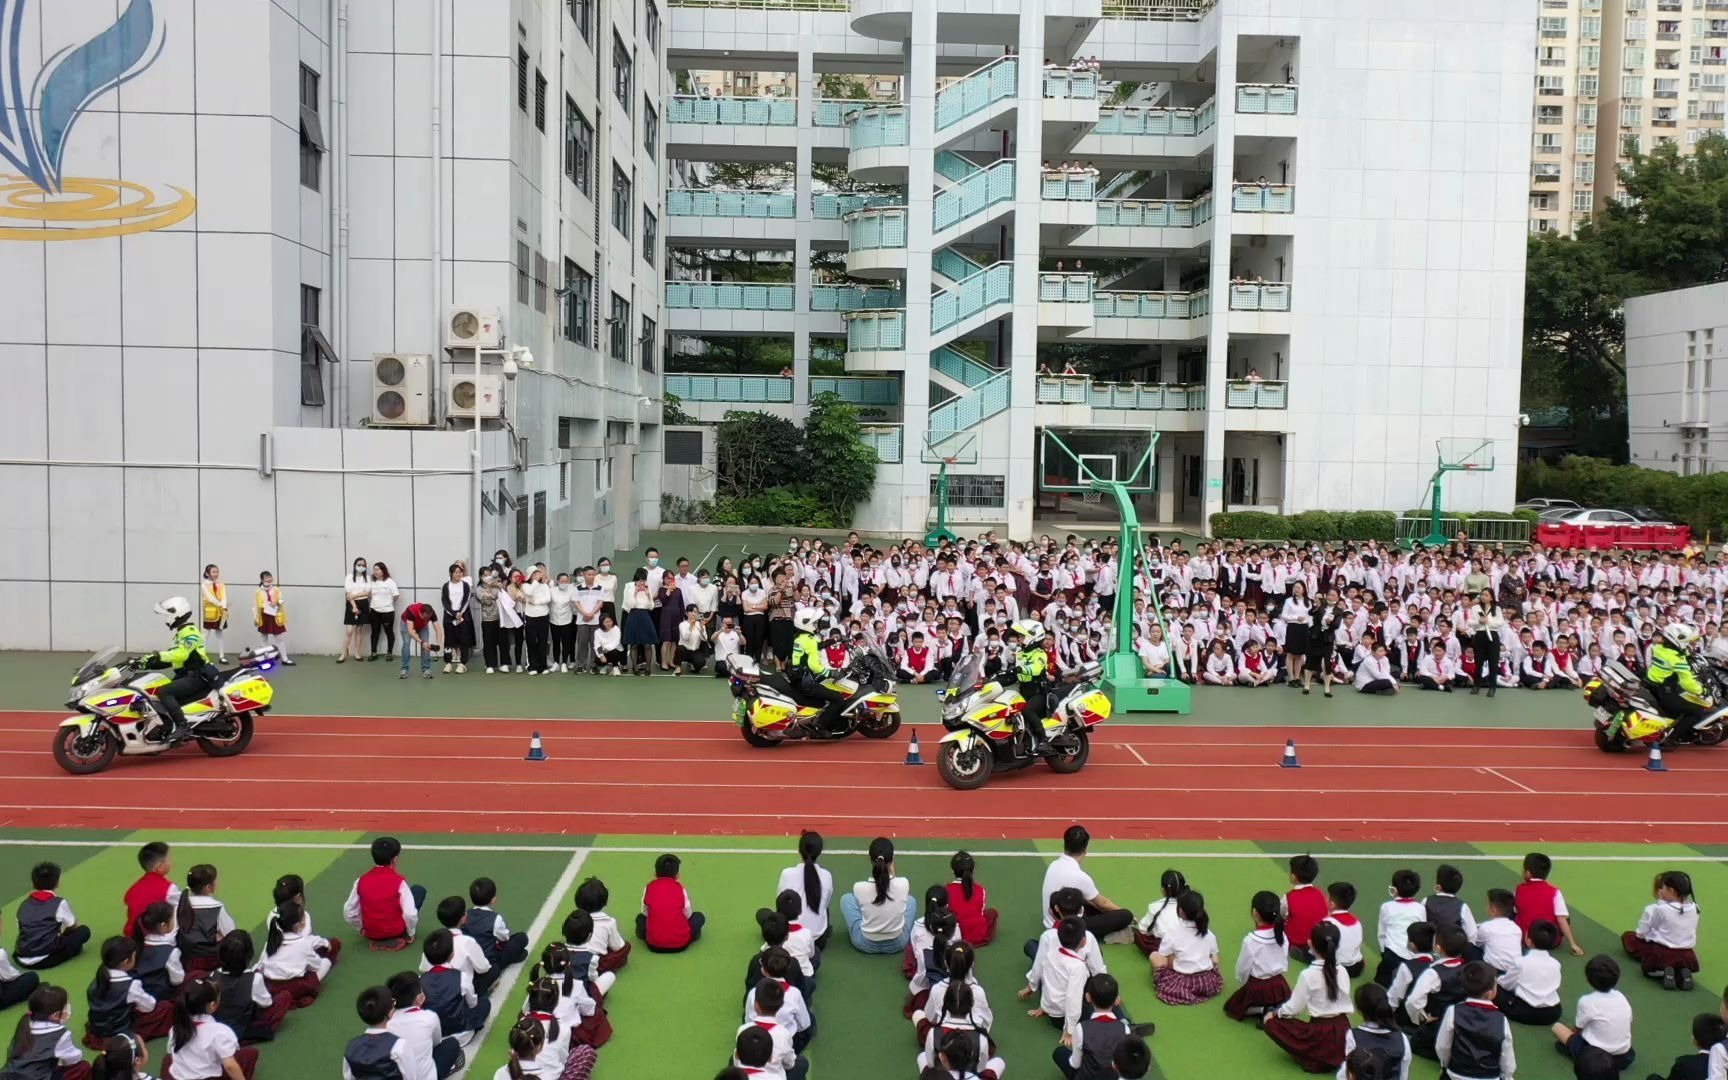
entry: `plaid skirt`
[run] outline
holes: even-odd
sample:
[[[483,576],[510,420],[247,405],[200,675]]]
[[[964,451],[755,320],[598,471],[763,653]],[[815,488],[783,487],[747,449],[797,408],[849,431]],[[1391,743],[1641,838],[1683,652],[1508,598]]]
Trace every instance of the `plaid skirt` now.
[[[1224,1011],[1231,1020],[1242,1021],[1248,1018],[1252,1009],[1260,1013],[1271,1013],[1291,997],[1291,991],[1284,976],[1278,975],[1267,978],[1251,978],[1235,991],[1224,1005]]]
[[[1350,1029],[1350,1018],[1345,1014],[1308,1020],[1270,1016],[1265,1021],[1263,1030],[1278,1046],[1286,1051],[1305,1071],[1313,1073],[1333,1073],[1344,1063],[1346,1037]]]
[[[1143,931],[1135,926],[1134,931],[1134,943],[1141,952],[1148,957],[1157,952],[1161,944],[1161,937]]]
[[[1155,994],[1162,1003],[1169,1005],[1191,1005],[1200,1004],[1219,995],[1222,990],[1222,977],[1216,969],[1193,973],[1178,973],[1171,967],[1161,967],[1154,973]]]
[[[1639,961],[1642,972],[1649,974],[1658,974],[1669,968],[1684,968],[1694,973],[1701,970],[1696,952],[1692,949],[1676,949],[1660,945],[1640,938],[1632,930],[1622,934],[1623,947],[1628,956]]]
[[[286,625],[280,617],[267,614],[260,614],[258,630],[261,635],[282,636],[286,634]]]

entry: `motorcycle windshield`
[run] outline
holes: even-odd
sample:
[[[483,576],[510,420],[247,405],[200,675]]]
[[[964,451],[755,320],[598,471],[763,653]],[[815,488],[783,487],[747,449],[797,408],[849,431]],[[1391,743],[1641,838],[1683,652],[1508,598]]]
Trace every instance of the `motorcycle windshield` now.
[[[945,697],[956,696],[968,692],[981,681],[984,659],[981,652],[974,651],[969,653],[957,664],[945,688]]]
[[[110,668],[116,666],[119,660],[124,654],[123,650],[117,647],[110,647],[96,653],[80,667],[71,680],[71,685],[77,685],[95,677]]]

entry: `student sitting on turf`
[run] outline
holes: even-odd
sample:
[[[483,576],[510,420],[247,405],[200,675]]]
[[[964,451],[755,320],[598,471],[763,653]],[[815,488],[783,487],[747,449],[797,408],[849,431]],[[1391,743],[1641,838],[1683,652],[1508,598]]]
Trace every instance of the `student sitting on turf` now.
[[[780,1066],[789,1080],[800,1080],[808,1074],[808,1061],[800,1056],[794,1041],[795,1031],[777,1018],[785,1004],[786,989],[775,980],[763,979],[746,998],[743,1026],[753,1026],[768,1033],[774,1043],[773,1061]]]
[[[452,966],[454,943],[450,931],[441,928],[428,935],[423,945],[423,954],[432,965],[421,977],[421,985],[428,1009],[439,1016],[443,1037],[453,1036],[464,1043],[483,1027],[491,1009],[491,999],[477,997],[470,973]]]
[[[564,997],[558,980],[550,976],[543,976],[530,982],[523,1017],[539,1020],[547,1029],[547,1054],[553,1067],[550,1075],[556,1077],[564,1076],[567,1071],[585,1076],[592,1071],[597,1055],[596,1047],[576,1038],[577,1030],[583,1021],[574,997]],[[573,990],[580,992],[580,985],[571,980]],[[587,998],[589,1007],[593,1008],[592,1000]]]
[[[982,1035],[956,1031],[948,1034],[936,1043],[934,1056],[927,1050],[919,1054],[918,1062],[922,1077],[927,1076],[930,1065],[936,1067],[938,1076],[955,1080],[999,1080],[1006,1066],[1000,1057],[986,1056],[988,1039]]]
[[[181,894],[177,907],[178,943],[188,977],[203,977],[217,967],[217,946],[224,936],[236,928],[222,901],[215,896],[218,875],[214,865],[198,864],[187,873],[187,887]]]
[[[335,963],[319,951],[324,940],[309,933],[304,909],[298,903],[291,901],[278,907],[269,918],[264,957],[259,967],[272,993],[286,992],[290,995],[292,1008],[306,1008],[316,1001],[323,981]]]
[[[1175,902],[1190,889],[1185,877],[1179,870],[1172,868],[1163,871],[1160,880],[1160,897],[1148,904],[1147,915],[1134,926],[1134,940],[1137,947],[1148,957],[1157,952],[1161,941],[1181,920]]]
[[[1547,881],[1552,865],[1550,857],[1538,852],[1526,854],[1523,864],[1523,882],[1517,886],[1515,893],[1516,922],[1526,934],[1535,921],[1546,919],[1555,923],[1574,956],[1582,957],[1585,951],[1578,945],[1572,931],[1568,912],[1562,892]]]
[[[989,1038],[990,1026],[987,1010],[981,1011],[978,1004],[983,988],[971,983],[956,982],[941,986],[941,995],[931,997],[928,1014],[919,1012],[916,1027],[918,1045],[925,1056],[934,1057],[940,1044],[952,1034],[964,1034],[979,1038],[979,1055],[986,1058],[994,1052],[994,1045]]]
[[[133,937],[138,947],[137,962],[133,973],[152,996],[161,999],[172,998],[186,979],[186,975],[177,941],[174,908],[164,901],[148,906],[135,922]]]
[[[424,1008],[424,1000],[419,973],[405,970],[390,977],[386,986],[395,1007],[385,1026],[390,1033],[406,1044],[415,1068],[413,1072],[404,1071],[404,1080],[410,1076],[423,1077],[427,1080],[443,1080],[465,1064],[465,1054],[456,1038],[443,1038],[441,1023],[437,1015]]]
[[[966,851],[959,851],[951,858],[950,867],[956,879],[947,885],[948,906],[955,914],[962,939],[974,946],[988,945],[994,940],[999,916],[998,911],[987,906],[986,889],[974,881],[975,867],[974,857]]]
[[[1708,1080],[1710,1059],[1713,1050],[1728,1040],[1728,1022],[1718,1015],[1706,1012],[1697,1014],[1692,1021],[1692,1036],[1695,1052],[1678,1057],[1665,1080]],[[1651,1072],[1649,1080],[1663,1080],[1660,1074]]]
[[[526,961],[529,943],[527,933],[511,933],[502,915],[494,907],[497,891],[496,883],[488,877],[480,877],[471,882],[469,893],[471,904],[466,914],[465,932],[478,942],[493,970],[501,972],[503,968]]]
[[[1362,1023],[1349,1031],[1345,1038],[1345,1066],[1341,1067],[1338,1074],[1341,1079],[1347,1078],[1349,1061],[1360,1051],[1367,1051],[1380,1067],[1379,1075],[1390,1080],[1408,1080],[1409,1068],[1413,1056],[1408,1038],[1399,1027],[1396,1010],[1385,990],[1375,983],[1370,982],[1356,989],[1354,996],[1355,1010],[1362,1018]]]
[[[610,990],[617,980],[617,972],[603,971],[596,956],[590,948],[595,932],[592,916],[584,911],[576,911],[567,916],[562,926],[565,949],[577,979],[584,981],[589,989],[589,993],[598,999]],[[545,963],[545,952],[541,960]]]
[[[1561,965],[1551,956],[1551,950],[1559,944],[1559,930],[1553,923],[1543,920],[1534,924],[1529,932],[1530,949],[1520,957],[1516,981],[1509,986],[1502,978],[1502,991],[1496,1002],[1508,1019],[1519,1024],[1542,1027],[1549,1027],[1560,1019],[1562,1012],[1560,991],[1562,979]]]
[[[1487,910],[1489,917],[1479,925],[1476,941],[1482,951],[1482,959],[1500,973],[1502,985],[1516,985],[1525,932],[1515,920],[1516,912],[1514,893],[1503,889],[1490,889],[1487,895]]]
[[[922,996],[927,995],[932,979],[945,976],[944,964],[948,947],[962,941],[954,914],[945,905],[929,906],[914,928],[912,941],[909,947],[913,951],[914,967],[908,986],[909,995],[905,1015],[909,1018],[913,1009],[923,1004]],[[932,886],[931,893],[941,891],[941,886]]]
[[[273,887],[272,905],[276,908],[290,901],[298,902],[305,911],[305,934],[314,934],[311,910],[305,907],[304,882],[300,875],[290,874],[278,878]],[[323,944],[318,950],[320,955],[326,957],[334,964],[339,960],[341,949],[341,939],[319,937]]]
[[[1232,1020],[1241,1021],[1262,1015],[1281,1006],[1290,997],[1291,991],[1286,979],[1289,957],[1283,920],[1277,895],[1263,889],[1252,897],[1251,907],[1254,929],[1244,936],[1235,970],[1235,976],[1240,986],[1224,1004],[1224,1012]]]
[[[1176,904],[1181,919],[1162,939],[1158,952],[1151,957],[1153,979],[1158,999],[1168,1005],[1194,1005],[1212,999],[1223,991],[1217,937],[1210,931],[1210,921],[1201,892],[1190,890],[1182,894]]]
[[[1311,932],[1327,915],[1329,906],[1327,896],[1314,883],[1319,873],[1319,862],[1309,855],[1300,855],[1291,858],[1289,862],[1291,888],[1284,896],[1283,910],[1286,921],[1286,935],[1289,941],[1292,956],[1307,963],[1314,959],[1308,949]]]
[[[142,846],[137,859],[143,872],[139,879],[128,888],[123,898],[127,916],[123,931],[124,936],[131,937],[137,917],[152,903],[166,902],[173,906],[178,904],[180,889],[172,883],[169,877],[172,871],[169,845],[162,842],[151,842]]]
[[[1445,1012],[1436,1036],[1436,1055],[1443,1068],[1442,1080],[1513,1080],[1516,1064],[1511,1024],[1493,1003],[1499,990],[1495,971],[1487,962],[1478,961],[1466,965],[1462,977],[1467,1000]]]
[[[566,1020],[572,1043],[589,1045],[597,1048],[609,1041],[613,1033],[602,998],[616,980],[616,973],[602,973],[595,979],[587,978],[584,969],[592,966],[591,958],[564,945],[552,943],[542,951],[540,963],[530,970],[531,985],[550,981],[559,994],[558,1002],[552,1011]]]
[[[1348,882],[1333,882],[1327,888],[1329,910],[1325,921],[1338,926],[1340,934],[1338,959],[1352,979],[1360,977],[1366,968],[1363,951],[1364,931],[1362,924],[1350,911],[1358,895],[1354,885]]]
[[[740,1028],[736,1036],[733,1065],[742,1075],[754,1080],[787,1080],[786,1074],[776,1056],[775,1042],[771,1034],[753,1024],[747,1024]]]
[[[286,990],[272,991],[264,975],[251,967],[255,948],[248,932],[236,930],[225,936],[218,948],[218,967],[208,976],[218,995],[217,1020],[228,1025],[243,1044],[272,1040],[292,1006],[292,994]]]
[[[804,907],[803,900],[799,893],[791,889],[785,889],[776,898],[775,913],[786,921],[787,934],[783,945],[796,961],[807,984],[812,983],[821,961],[821,954],[809,929],[798,921]],[[762,920],[762,912],[758,912],[758,921]],[[813,985],[806,988],[813,990]]]
[[[1054,1051],[1053,1060],[1066,1080],[1108,1080],[1115,1074],[1112,1063],[1117,1050],[1133,1033],[1133,1025],[1121,1014],[1119,987],[1116,979],[1107,973],[1090,976],[1085,987],[1085,999],[1090,1012],[1073,1030],[1072,1036]]]
[[[160,1038],[170,1031],[173,1019],[172,1003],[165,1001],[158,1001],[133,974],[137,958],[138,946],[130,937],[111,937],[104,942],[100,953],[102,967],[88,988],[84,1044],[92,1049],[103,1049],[113,1036],[131,1033],[145,1040]]]
[[[377,951],[399,951],[414,940],[420,911],[428,894],[424,886],[410,885],[397,869],[402,846],[395,837],[381,837],[373,841],[370,853],[375,866],[358,878],[344,906],[344,919]]]
[[[1088,949],[1086,924],[1077,916],[1065,916],[1056,927],[1056,947],[1039,954],[1027,976],[1027,986],[1018,992],[1018,997],[1023,1000],[1039,994],[1039,1006],[1029,1011],[1030,1016],[1048,1018],[1057,1026],[1069,1029],[1079,1021],[1084,1002],[1084,984],[1092,973],[1090,955],[1096,949]]]
[[[604,910],[609,900],[609,891],[600,879],[591,876],[579,885],[574,895],[576,908],[592,917],[592,935],[587,944],[587,950],[596,957],[598,973],[618,972],[627,964],[632,946],[622,935],[615,919]]]
[[[18,966],[39,970],[55,967],[79,955],[92,936],[90,929],[79,925],[69,903],[57,894],[62,869],[53,862],[42,862],[33,867],[31,873],[32,891],[19,906],[15,919],[17,936],[14,958]]]
[[[949,947],[945,963],[947,979],[933,981],[924,1007],[914,1011],[911,1017],[919,1044],[923,1046],[932,1026],[941,1026],[952,1019],[961,1019],[978,1030],[987,1032],[992,1028],[994,1018],[984,988],[978,983],[975,973],[976,952],[969,944],[962,942]],[[964,1009],[953,1011],[946,1008],[950,988],[963,985],[969,989]]]
[[[1462,953],[1467,946],[1462,929],[1448,927],[1435,935],[1436,959],[1415,981],[1404,1001],[1404,1009],[1410,1023],[1410,1033],[1413,1050],[1417,1055],[1432,1059],[1436,1057],[1435,1044],[1439,1022],[1447,1010],[1462,1002],[1466,997],[1461,977],[1466,963]]]
[[[1576,1061],[1587,1048],[1594,1047],[1610,1056],[1619,1070],[1623,1072],[1633,1063],[1636,1053],[1632,1046],[1632,1008],[1624,994],[1617,989],[1620,973],[1619,965],[1612,957],[1597,954],[1585,966],[1586,979],[1593,990],[1578,999],[1573,1026],[1557,1023],[1552,1028],[1555,1038]]]
[[[1424,902],[1427,921],[1433,925],[1436,933],[1448,926],[1456,926],[1463,930],[1468,941],[1474,943],[1477,939],[1478,925],[1467,902],[1459,895],[1464,885],[1464,876],[1455,866],[1441,863],[1436,872],[1436,890]]]
[[[1066,887],[1051,893],[1050,912],[1057,925],[1063,919],[1070,916],[1083,917],[1086,904],[1082,893],[1078,888]],[[1048,953],[1060,947],[1055,925],[1042,932],[1039,938],[1027,943],[1025,951],[1035,968]],[[1094,935],[1089,930],[1085,932],[1083,954],[1088,960],[1089,974],[1095,974],[1105,970],[1102,952]]]
[[[761,953],[761,977],[746,990],[746,1013],[750,997],[763,982],[774,982],[780,984],[784,995],[784,1003],[778,1015],[779,1020],[793,1033],[797,1048],[801,1050],[815,1035],[815,1022],[807,1000],[791,976],[796,974],[796,966],[783,948],[773,947]]]
[[[920,952],[929,944],[931,939],[927,921],[935,910],[946,910],[948,906],[948,895],[944,886],[932,885],[924,892],[924,910],[921,917],[912,922],[907,943],[902,951],[902,974],[910,980],[917,970]]]
[[[0,1010],[27,1000],[40,983],[40,977],[33,972],[21,971],[12,964],[4,949],[0,947]]]
[[[149,1053],[144,1042],[131,1036],[118,1036],[110,1040],[106,1048],[90,1064],[91,1072],[84,1074],[96,1080],[154,1080],[146,1070],[149,1064]],[[72,1069],[57,1073],[56,1080],[68,1080],[78,1075]]]
[[[1273,1014],[1264,1018],[1263,1029],[1273,1042],[1286,1051],[1304,1070],[1312,1072],[1331,1072],[1343,1064],[1345,1039],[1351,1028],[1349,1017],[1353,1011],[1348,973],[1337,960],[1339,928],[1331,922],[1322,922],[1313,929],[1310,943],[1317,960],[1299,975],[1290,999]],[[1308,1020],[1300,1019],[1305,1012]]]
[[[1436,934],[1431,923],[1417,921],[1406,928],[1406,958],[1401,961],[1387,990],[1389,999],[1404,1023],[1403,1003],[1418,979],[1434,962],[1433,949]]]
[[[217,1021],[214,1016],[218,1003],[216,991],[206,980],[189,980],[174,1007],[174,1017],[163,1065],[164,1076],[179,1080],[250,1080],[258,1068],[259,1054],[256,1048],[240,1046],[237,1036],[228,1026]]]
[[[479,941],[465,933],[466,905],[460,896],[449,896],[440,901],[434,912],[440,924],[451,932],[454,953],[450,966],[466,972],[473,980],[477,994],[485,995],[500,973],[492,968]],[[430,963],[423,958],[419,968],[423,972],[429,969]]]
[[[0,1076],[13,1077],[43,1077],[52,1080],[87,1080],[92,1073],[66,1027],[72,1012],[66,991],[53,985],[42,984],[29,995],[28,1010],[20,1019],[7,1050],[4,1069]]]
[[[1681,871],[1667,871],[1656,878],[1654,888],[1655,902],[1645,907],[1636,929],[1622,934],[1622,944],[1628,956],[1638,961],[1645,976],[1662,979],[1665,989],[1691,990],[1699,964],[1696,950],[1699,910],[1693,898],[1690,875]]]
[[[1373,981],[1383,988],[1390,988],[1397,973],[1411,956],[1408,944],[1408,927],[1425,919],[1424,905],[1418,897],[1421,886],[1420,875],[1408,868],[1394,871],[1389,889],[1392,897],[1381,905],[1378,922],[1377,941],[1381,956]]]
[[[553,1033],[539,1020],[532,1017],[523,1017],[515,1025],[508,1035],[509,1055],[508,1062],[494,1073],[494,1080],[525,1080],[531,1078],[554,1080],[564,1075],[564,1063],[549,1047],[549,1040]]]
[[[428,1076],[421,1062],[417,1061],[410,1043],[388,1029],[397,1009],[390,991],[384,986],[373,986],[360,991],[355,1008],[366,1029],[347,1042],[343,1054],[343,1080],[369,1080],[376,1077],[401,1078],[405,1080],[436,1080],[436,1075]]]
[[[800,864],[782,870],[778,880],[777,893],[790,889],[796,890],[802,899],[803,907],[798,917],[794,920],[810,930],[819,950],[826,948],[830,927],[828,908],[833,897],[834,887],[831,873],[818,862],[824,847],[823,837],[814,831],[806,830],[800,835],[798,847]]]
[[[764,909],[758,912],[758,926],[762,941],[759,951],[751,957],[747,967],[745,986],[747,990],[752,989],[757,981],[764,977],[763,963],[770,951],[777,950],[792,956],[786,946],[790,936],[789,925],[781,914]],[[816,980],[805,975],[796,960],[792,960],[785,978],[803,993],[807,1001],[814,994]]]
[[[678,879],[682,861],[676,856],[668,853],[658,857],[655,863],[655,878],[645,887],[641,911],[636,920],[636,935],[655,953],[680,953],[700,939],[706,916],[693,910],[688,892]]]

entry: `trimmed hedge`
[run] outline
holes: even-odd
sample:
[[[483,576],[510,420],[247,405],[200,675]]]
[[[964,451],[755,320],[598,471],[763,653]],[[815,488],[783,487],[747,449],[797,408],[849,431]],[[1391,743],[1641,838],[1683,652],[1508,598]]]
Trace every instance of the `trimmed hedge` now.
[[[1721,537],[1728,531],[1728,473],[1715,472],[1690,476],[1632,465],[1615,465],[1603,459],[1568,455],[1556,466],[1540,461],[1525,462],[1520,468],[1518,489],[1521,499],[1539,496],[1569,498],[1585,507],[1649,506],[1675,523],[1690,525],[1696,538]]]
[[[750,497],[716,497],[708,523],[730,526],[816,528],[842,528],[844,523],[836,523],[819,493],[812,489],[784,487],[771,489]]]
[[[1332,512],[1315,510],[1302,512],[1289,517],[1260,511],[1223,512],[1212,515],[1209,522],[1215,538],[1266,541],[1297,540],[1309,542],[1378,540],[1384,542],[1394,541],[1396,533],[1396,514],[1384,511]]]

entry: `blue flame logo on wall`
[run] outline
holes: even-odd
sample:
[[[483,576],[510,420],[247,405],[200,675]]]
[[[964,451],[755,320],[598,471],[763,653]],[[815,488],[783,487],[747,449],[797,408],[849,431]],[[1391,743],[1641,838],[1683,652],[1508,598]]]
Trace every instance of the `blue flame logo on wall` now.
[[[197,209],[191,192],[170,186],[173,197],[162,197],[143,185],[123,180],[65,176],[65,153],[80,118],[99,98],[145,71],[161,56],[166,37],[149,0],[133,0],[114,23],[83,44],[69,45],[50,55],[38,72],[25,72],[20,57],[27,0],[0,0],[0,155],[17,173],[0,176],[0,239],[39,242],[113,237],[161,229],[187,219]]]

